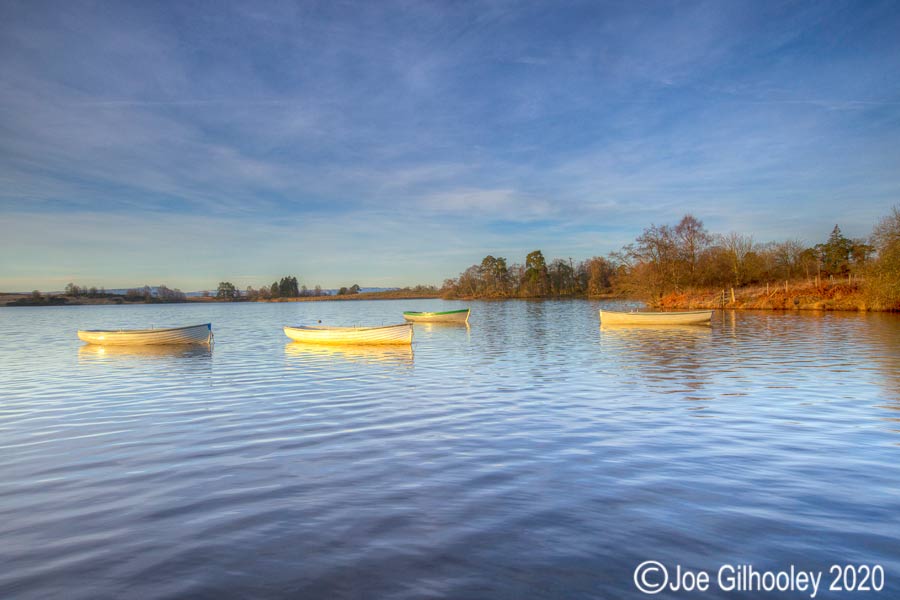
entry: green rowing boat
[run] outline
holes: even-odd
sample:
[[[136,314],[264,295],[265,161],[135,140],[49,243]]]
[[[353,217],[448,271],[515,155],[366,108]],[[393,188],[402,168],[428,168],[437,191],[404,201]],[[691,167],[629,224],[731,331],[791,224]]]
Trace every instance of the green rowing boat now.
[[[406,320],[411,322],[450,323],[460,323],[467,324],[470,311],[469,307],[464,309],[438,312],[424,312],[406,311],[402,314]]]

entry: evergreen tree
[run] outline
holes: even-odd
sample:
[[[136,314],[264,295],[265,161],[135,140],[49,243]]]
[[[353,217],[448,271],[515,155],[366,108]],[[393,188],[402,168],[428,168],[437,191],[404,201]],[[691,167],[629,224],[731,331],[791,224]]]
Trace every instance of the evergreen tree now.
[[[829,275],[842,275],[849,272],[851,254],[853,247],[853,242],[849,239],[844,237],[838,225],[836,225],[825,244],[819,244],[815,247],[818,252],[824,272]]]
[[[548,270],[544,256],[540,250],[536,250],[526,255],[525,275],[526,291],[526,295],[533,297],[542,297],[548,294],[549,288],[549,279]]]

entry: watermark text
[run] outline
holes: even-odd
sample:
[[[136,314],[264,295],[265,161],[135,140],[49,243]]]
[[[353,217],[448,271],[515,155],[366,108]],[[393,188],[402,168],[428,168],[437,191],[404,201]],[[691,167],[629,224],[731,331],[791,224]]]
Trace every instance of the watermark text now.
[[[673,592],[703,592],[713,589],[725,592],[794,592],[803,594],[814,600],[823,589],[834,592],[881,592],[885,587],[885,574],[882,565],[831,565],[826,571],[805,569],[790,565],[786,568],[775,570],[758,569],[751,564],[724,564],[713,571],[686,568],[679,564],[667,566],[657,560],[647,560],[636,566],[633,577],[636,588],[643,593],[651,595],[664,591]]]

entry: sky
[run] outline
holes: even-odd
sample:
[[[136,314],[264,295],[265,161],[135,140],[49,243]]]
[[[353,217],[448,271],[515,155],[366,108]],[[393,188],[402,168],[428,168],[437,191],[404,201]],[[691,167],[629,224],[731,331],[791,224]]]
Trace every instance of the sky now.
[[[311,287],[438,284],[491,254],[519,263],[534,248],[548,257],[581,259],[619,249],[651,224],[674,223],[690,212],[714,232],[751,233],[758,242],[791,238],[817,244],[838,224],[848,237],[863,237],[900,199],[900,2],[842,1],[445,2],[168,2],[4,0],[0,3],[0,291],[60,290],[68,283],[111,287],[164,284],[187,291],[213,288],[221,280],[258,287],[290,273]]]

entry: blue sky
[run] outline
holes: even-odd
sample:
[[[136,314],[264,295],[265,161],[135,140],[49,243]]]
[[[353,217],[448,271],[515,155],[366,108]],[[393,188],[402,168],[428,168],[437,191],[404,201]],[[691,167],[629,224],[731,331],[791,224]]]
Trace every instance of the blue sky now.
[[[690,211],[715,232],[740,231],[763,241],[796,237],[811,243],[822,241],[837,222],[848,236],[862,236],[900,200],[900,8],[897,2],[331,2],[62,2],[4,0],[0,13],[0,290],[60,289],[68,282],[113,287],[162,283],[188,290],[206,289],[223,279],[254,287],[293,273],[309,286],[439,284],[490,253],[518,261],[538,247],[549,257],[584,258],[618,249],[652,223],[674,222]]]

